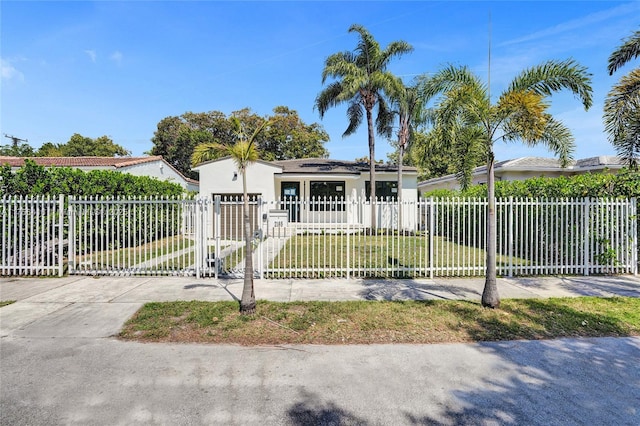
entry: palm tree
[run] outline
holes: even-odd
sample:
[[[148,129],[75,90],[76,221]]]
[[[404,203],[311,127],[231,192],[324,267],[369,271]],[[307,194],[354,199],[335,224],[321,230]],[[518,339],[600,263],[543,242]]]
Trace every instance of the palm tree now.
[[[409,146],[416,127],[418,125],[424,121],[423,112],[423,106],[426,102],[419,96],[416,84],[408,87],[401,83],[397,87],[400,91],[390,94],[390,99],[393,106],[392,113],[398,117],[397,145],[398,145],[398,181],[397,185],[398,217],[398,229],[402,232],[402,182],[404,155]]]
[[[204,143],[196,146],[192,155],[192,162],[194,166],[203,162],[226,155],[232,158],[242,177],[243,193],[243,212],[245,247],[244,285],[240,302],[240,313],[247,315],[255,314],[256,303],[254,289],[252,237],[247,189],[246,174],[247,167],[260,159],[255,143],[258,135],[270,122],[263,122],[248,139],[244,132],[240,120],[236,117],[231,117],[230,119],[237,140],[231,145],[226,145],[216,142]]]
[[[609,92],[604,104],[604,115],[605,129],[609,136],[609,140],[616,148],[618,155],[622,158],[633,168],[637,168],[640,157],[640,68],[635,68],[621,78],[619,82]],[[610,75],[631,60],[640,56],[640,29],[623,42],[609,57],[608,71]]]
[[[464,188],[471,182],[470,166],[480,153],[486,155],[487,167],[487,181],[486,278],[482,298],[482,306],[496,308],[500,303],[496,282],[496,227],[494,177],[494,142],[501,140],[506,142],[521,141],[529,146],[544,144],[558,155],[564,166],[570,160],[574,145],[571,133],[564,125],[547,113],[548,104],[546,98],[556,91],[568,89],[581,99],[585,110],[592,106],[591,76],[586,69],[572,60],[562,62],[550,61],[523,71],[514,79],[495,104],[491,102],[489,88],[466,67],[446,67],[431,77],[422,77],[421,94],[428,99],[441,93],[435,114],[434,131],[444,145],[452,146],[460,157],[458,176]]]
[[[379,44],[363,26],[353,24],[348,31],[359,33],[360,39],[354,52],[347,51],[334,54],[326,59],[322,75],[322,84],[329,78],[336,79],[319,93],[314,103],[322,118],[329,108],[348,103],[347,114],[349,124],[342,137],[352,135],[362,123],[363,115],[366,115],[368,135],[370,179],[371,220],[372,231],[376,227],[375,206],[375,145],[373,111],[377,105],[378,113],[376,120],[376,126],[379,133],[384,133],[389,130],[388,121],[390,116],[384,96],[402,83],[386,68],[392,58],[412,51],[412,47],[404,41],[393,41],[382,51]]]

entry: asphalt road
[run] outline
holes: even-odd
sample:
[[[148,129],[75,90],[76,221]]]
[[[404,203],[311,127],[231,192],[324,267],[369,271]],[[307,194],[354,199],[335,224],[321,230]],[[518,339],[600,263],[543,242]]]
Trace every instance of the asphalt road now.
[[[0,341],[1,378],[0,421],[1,425],[124,425],[147,424],[174,425],[417,425],[431,424],[596,425],[640,425],[640,338],[575,339],[548,341],[525,341],[479,344],[250,347],[219,345],[145,344],[119,341],[113,338],[20,338],[7,336]]]

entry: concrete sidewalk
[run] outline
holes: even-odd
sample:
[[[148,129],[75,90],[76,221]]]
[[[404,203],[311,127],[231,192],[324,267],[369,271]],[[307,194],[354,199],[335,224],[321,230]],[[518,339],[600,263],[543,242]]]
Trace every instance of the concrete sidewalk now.
[[[144,302],[172,300],[232,300],[240,296],[243,282],[185,278],[94,278],[77,276],[59,279],[0,279],[0,300],[18,299],[17,303],[0,308],[0,424],[23,425],[126,425],[149,424],[176,425],[312,425],[524,424],[531,425],[640,424],[640,337],[429,345],[297,345],[246,347],[231,345],[145,344],[110,338]],[[257,298],[279,300],[480,299],[483,279],[439,279],[435,280],[255,280]],[[640,297],[640,280],[637,276],[500,279],[498,285],[502,297],[610,296],[619,295]]]
[[[17,300],[18,302],[0,309],[0,336],[35,337],[107,337],[116,334],[124,323],[144,303],[158,301],[197,300],[213,301],[240,300],[243,282],[239,279],[229,280],[199,279],[187,277],[101,277],[72,276],[61,278],[0,278],[0,300]],[[432,299],[451,300],[455,299],[480,300],[484,282],[484,278],[439,278],[431,279],[397,280],[358,279],[298,280],[255,280],[254,285],[257,299],[277,301],[314,300],[328,301],[349,300],[427,300]],[[498,288],[502,298],[533,298],[591,296],[611,297],[622,296],[640,297],[640,276],[574,276],[566,277],[498,278]]]

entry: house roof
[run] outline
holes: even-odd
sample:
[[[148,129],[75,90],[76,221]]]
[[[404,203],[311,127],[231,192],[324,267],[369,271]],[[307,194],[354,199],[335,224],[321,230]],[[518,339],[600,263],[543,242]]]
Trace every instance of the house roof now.
[[[559,160],[554,158],[538,157],[523,157],[497,162],[494,164],[494,172],[505,171],[531,171],[535,172],[556,171],[586,172],[593,170],[601,170],[606,168],[613,169],[619,169],[625,166],[623,160],[615,156],[599,156],[570,161],[566,168],[562,168]],[[454,174],[453,174],[430,179],[419,183],[418,186],[452,180],[457,178]],[[472,175],[478,175],[486,172],[486,166],[479,166],[474,169]]]
[[[184,175],[160,156],[126,157],[91,157],[87,156],[83,157],[18,157],[0,156],[0,166],[7,164],[12,167],[22,167],[25,163],[26,159],[32,160],[38,165],[45,167],[112,167],[116,169],[142,164],[159,161],[165,164],[173,170],[187,182],[198,185],[198,181],[184,176]]]
[[[201,170],[201,167],[207,165],[219,162],[228,161],[233,161],[231,157],[232,156],[225,156],[215,159],[206,161],[201,163],[194,167],[192,167],[192,170],[199,171]],[[262,164],[268,166],[282,169],[282,166],[278,165],[273,162],[271,162],[263,160],[258,160],[254,162],[260,164]]]
[[[0,156],[0,165],[8,164],[13,167],[20,167],[24,165],[26,159],[30,159],[38,165],[48,167],[111,167],[118,168],[157,161],[163,161],[162,156],[128,157],[25,157],[10,157]]]
[[[290,174],[357,174],[369,172],[369,163],[363,162],[336,160],[321,158],[306,158],[302,159],[297,159],[273,161],[273,164],[280,165],[283,169],[283,173]],[[376,164],[376,171],[383,172],[397,172],[398,168],[396,165]],[[402,171],[409,172],[418,172],[415,167],[404,166]]]

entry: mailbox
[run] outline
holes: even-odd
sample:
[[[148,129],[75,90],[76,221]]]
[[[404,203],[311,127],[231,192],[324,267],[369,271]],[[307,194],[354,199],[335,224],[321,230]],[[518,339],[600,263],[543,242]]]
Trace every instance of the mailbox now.
[[[280,228],[284,231],[288,226],[288,210],[284,209],[282,210],[276,209],[278,210],[269,210],[268,217],[268,233],[272,234]]]

